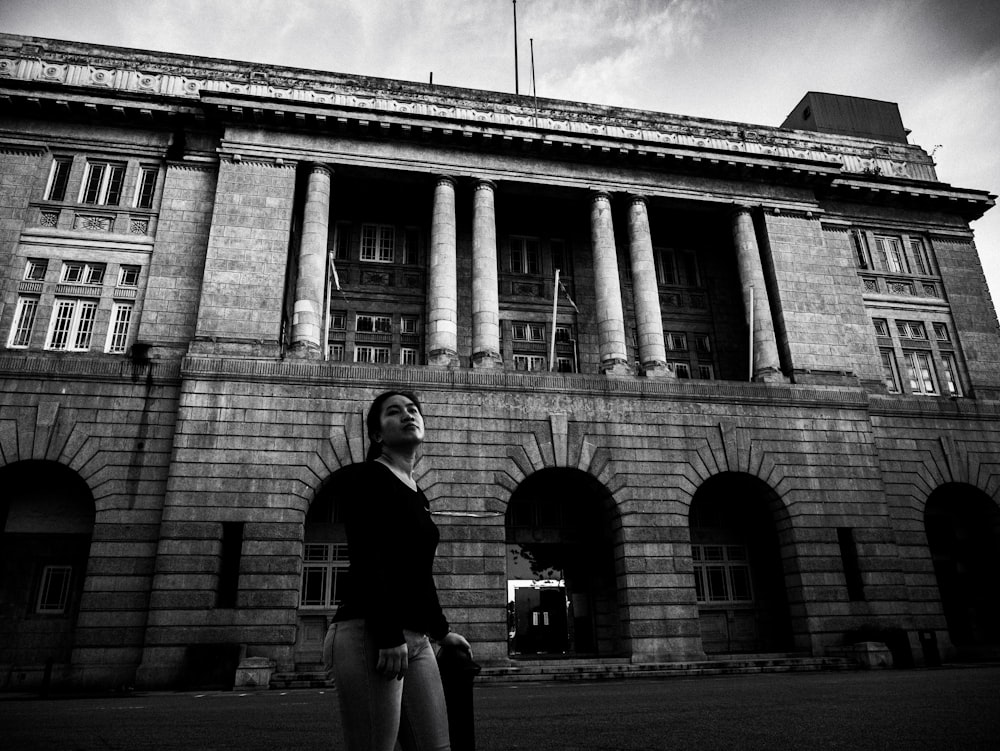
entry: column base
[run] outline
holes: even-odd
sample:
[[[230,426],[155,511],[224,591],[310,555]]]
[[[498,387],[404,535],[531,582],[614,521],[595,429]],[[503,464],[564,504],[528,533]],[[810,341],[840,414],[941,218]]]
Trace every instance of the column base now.
[[[753,382],[774,383],[788,383],[789,379],[779,370],[772,368],[767,368],[756,371],[752,379]]]
[[[475,352],[472,359],[473,368],[480,369],[499,369],[503,367],[503,361],[502,357],[498,352],[492,351]]]
[[[448,368],[455,368],[459,367],[460,363],[457,353],[451,350],[442,349],[432,351],[428,353],[428,366],[445,369]]]
[[[631,375],[632,371],[626,360],[616,358],[602,361],[600,368],[600,372],[606,375]]]
[[[676,379],[676,373],[674,368],[665,362],[657,361],[645,363],[641,366],[643,375],[649,378],[660,379]]]
[[[303,342],[294,342],[289,348],[286,353],[286,358],[290,359],[309,360],[317,360],[322,359],[322,350],[317,344],[310,342]]]

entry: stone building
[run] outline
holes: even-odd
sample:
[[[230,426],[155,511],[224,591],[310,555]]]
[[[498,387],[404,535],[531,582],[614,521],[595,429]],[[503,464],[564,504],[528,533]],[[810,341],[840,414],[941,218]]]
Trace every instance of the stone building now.
[[[437,578],[446,613],[489,666],[555,655],[643,664],[750,653],[838,654],[857,641],[883,641],[902,664],[996,656],[1000,647],[1000,331],[969,226],[996,197],[939,182],[930,155],[908,141],[896,105],[811,92],[778,128],[338,74],[4,35],[0,37],[0,378],[0,683],[8,688],[49,681],[85,687],[193,685],[232,671],[240,655],[272,659],[279,674],[314,668],[347,562],[336,498],[324,489],[332,472],[364,455],[363,410],[377,391],[404,386],[420,394],[430,432],[417,471],[442,532]]]

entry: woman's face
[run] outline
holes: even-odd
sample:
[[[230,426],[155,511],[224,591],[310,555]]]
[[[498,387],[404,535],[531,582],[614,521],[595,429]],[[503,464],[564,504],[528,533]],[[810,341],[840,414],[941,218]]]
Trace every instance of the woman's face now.
[[[413,447],[420,444],[424,438],[424,426],[422,416],[416,404],[408,398],[402,395],[394,395],[385,401],[382,407],[380,418],[380,435],[382,447]]]

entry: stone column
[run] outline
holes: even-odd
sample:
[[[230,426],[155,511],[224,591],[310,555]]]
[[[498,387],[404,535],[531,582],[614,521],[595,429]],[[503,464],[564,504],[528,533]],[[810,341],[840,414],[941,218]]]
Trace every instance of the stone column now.
[[[472,346],[473,368],[493,368],[503,366],[500,350],[499,302],[496,228],[494,198],[495,186],[491,181],[482,180],[476,185],[473,207],[473,259],[472,300],[473,314]]]
[[[785,381],[781,372],[776,339],[760,253],[749,207],[741,206],[736,208],[733,217],[733,234],[737,255],[739,273],[743,290],[744,307],[748,326],[752,317],[753,325],[752,338],[754,351],[751,378],[756,381]]]
[[[667,368],[662,319],[646,202],[645,197],[633,196],[630,202],[628,218],[629,243],[634,301],[637,326],[640,365],[644,373],[650,377],[672,376],[673,372]]]
[[[629,374],[624,317],[610,200],[610,196],[604,192],[595,192],[592,197],[591,210],[591,234],[596,293],[596,308],[599,337],[600,369],[607,374]]]
[[[313,164],[309,176],[303,214],[303,223],[300,243],[292,325],[292,340],[289,356],[321,360],[326,343],[321,341],[324,328],[325,312],[323,308],[325,290],[332,169],[322,164]]]
[[[440,367],[456,367],[459,363],[457,352],[457,287],[455,181],[449,177],[443,176],[438,179],[434,192],[432,220],[428,291],[429,295],[429,311],[427,348],[429,365]]]

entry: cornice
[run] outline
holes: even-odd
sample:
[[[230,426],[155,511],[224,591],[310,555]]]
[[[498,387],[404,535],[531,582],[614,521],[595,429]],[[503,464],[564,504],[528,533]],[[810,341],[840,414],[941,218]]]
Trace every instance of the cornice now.
[[[298,69],[0,34],[0,79],[46,84],[93,93],[140,96],[152,101],[170,99],[177,106],[196,102],[228,117],[241,117],[277,107],[290,111],[290,117],[316,117],[315,108],[329,108],[331,118],[369,113],[379,118],[394,118],[421,126],[433,123],[482,129],[499,128],[503,135],[542,140],[567,137],[628,144],[633,148],[676,148],[751,160],[770,159],[820,171],[875,172],[925,180],[936,180],[931,158],[917,146],[865,139],[554,100],[537,99],[524,96]]]
[[[166,361],[141,364],[124,357],[50,354],[0,354],[0,377],[34,380],[41,376],[54,380],[64,378],[75,382],[88,381],[123,383],[145,383],[150,379],[158,385],[169,385],[178,383],[180,369],[178,361]]]

